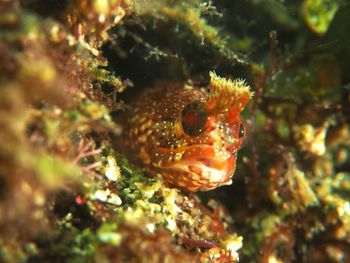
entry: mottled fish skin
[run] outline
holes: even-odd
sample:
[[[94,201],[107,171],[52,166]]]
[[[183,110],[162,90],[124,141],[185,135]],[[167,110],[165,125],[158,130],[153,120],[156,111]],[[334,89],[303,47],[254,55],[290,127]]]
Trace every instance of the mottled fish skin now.
[[[248,88],[249,96],[237,104],[229,100],[230,108],[217,102],[221,99],[220,95],[228,96],[218,89],[218,94],[214,93],[215,87],[211,87],[211,92],[204,88],[182,83],[165,83],[154,88],[148,89],[130,104],[130,109],[122,116],[123,132],[119,146],[122,152],[138,164],[144,166],[151,174],[160,173],[163,177],[165,182],[172,186],[191,191],[206,191],[222,185],[232,184],[231,178],[235,171],[237,152],[246,138],[246,132],[244,123],[239,115],[252,95]],[[225,80],[213,75],[221,80]]]

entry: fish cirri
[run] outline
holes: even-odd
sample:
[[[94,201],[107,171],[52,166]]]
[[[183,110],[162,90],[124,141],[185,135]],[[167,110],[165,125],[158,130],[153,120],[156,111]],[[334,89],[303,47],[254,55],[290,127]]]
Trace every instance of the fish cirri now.
[[[207,191],[222,185],[232,184],[231,176],[235,173],[237,152],[243,145],[247,137],[246,125],[240,114],[253,95],[249,88],[244,81],[239,79],[232,81],[217,76],[214,72],[210,72],[211,81],[209,90],[202,87],[196,87],[192,84],[176,83],[165,83],[152,89],[148,89],[130,104],[130,109],[125,112],[122,118],[123,131],[119,145],[122,152],[137,163],[145,167],[152,174],[160,173],[168,185],[191,191]]]

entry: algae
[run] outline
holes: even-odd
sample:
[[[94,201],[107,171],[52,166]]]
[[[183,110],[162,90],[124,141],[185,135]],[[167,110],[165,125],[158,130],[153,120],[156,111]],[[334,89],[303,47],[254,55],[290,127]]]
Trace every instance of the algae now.
[[[90,0],[76,1],[9,0],[0,2],[0,262],[239,262],[350,262],[350,257],[350,91],[349,4],[344,1],[229,1]],[[131,98],[160,81],[191,81],[205,85],[209,80],[209,71],[215,71],[222,76],[245,79],[255,94],[245,114],[250,135],[249,143],[240,151],[237,170],[232,184],[209,192],[192,194],[167,187],[160,176],[148,177],[146,171],[121,155],[115,142],[123,128],[117,115],[126,109]]]

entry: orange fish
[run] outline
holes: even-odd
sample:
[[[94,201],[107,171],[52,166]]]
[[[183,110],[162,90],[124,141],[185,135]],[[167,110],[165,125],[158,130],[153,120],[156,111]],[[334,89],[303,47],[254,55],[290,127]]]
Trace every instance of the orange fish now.
[[[146,91],[131,104],[131,109],[125,112],[123,127],[123,133],[120,144],[122,152],[142,166],[146,167],[151,174],[160,173],[166,183],[172,186],[191,191],[207,191],[222,185],[232,184],[231,176],[235,173],[237,152],[243,145],[247,138],[246,126],[240,114],[253,95],[249,88],[244,81],[239,79],[233,81],[218,77],[214,72],[210,72],[211,83],[209,91],[202,87],[196,87],[190,84],[168,83]]]

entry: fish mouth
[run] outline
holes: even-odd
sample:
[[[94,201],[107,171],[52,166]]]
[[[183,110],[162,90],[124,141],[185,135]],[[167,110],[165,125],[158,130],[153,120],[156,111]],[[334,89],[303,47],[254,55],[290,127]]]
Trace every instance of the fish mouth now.
[[[166,179],[171,184],[181,188],[185,188],[191,191],[207,191],[223,185],[228,185],[232,183],[231,178],[235,170],[236,164],[236,152],[233,153],[224,148],[219,150],[212,146],[204,145],[194,145],[187,147],[184,150],[180,159],[164,163],[157,168],[161,168],[161,172]]]

